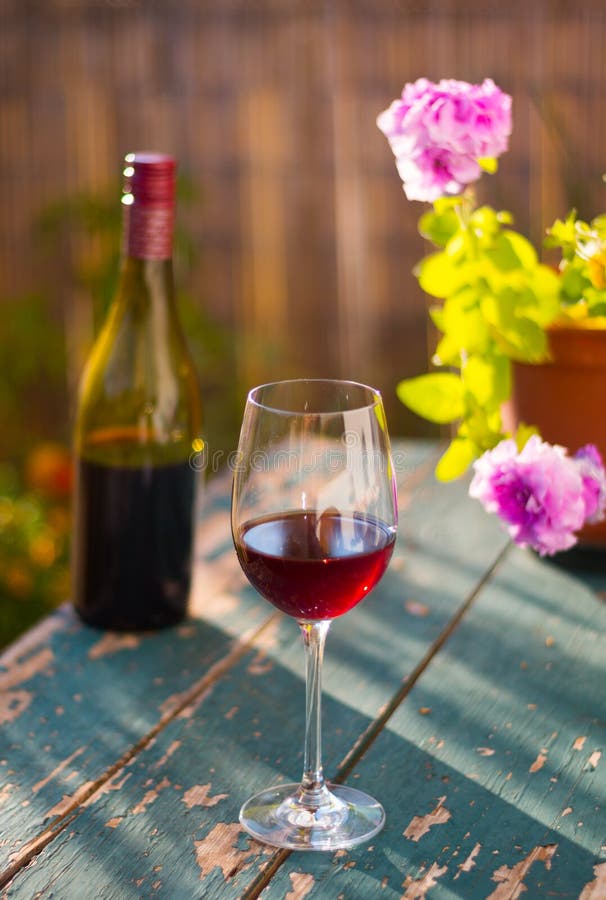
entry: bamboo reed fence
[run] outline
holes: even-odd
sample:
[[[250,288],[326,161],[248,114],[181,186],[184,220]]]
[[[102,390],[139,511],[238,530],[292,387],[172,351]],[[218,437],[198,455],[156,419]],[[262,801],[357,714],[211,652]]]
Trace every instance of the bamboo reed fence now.
[[[66,276],[65,260],[42,258],[32,237],[32,221],[51,201],[114,184],[124,152],[148,147],[173,152],[200,193],[199,201],[182,212],[201,254],[189,288],[204,309],[233,330],[238,349],[235,376],[244,384],[294,374],[352,377],[375,383],[385,391],[394,431],[413,433],[423,427],[392,396],[398,379],[426,369],[428,358],[425,306],[410,269],[425,249],[415,227],[423,206],[405,200],[386,141],[375,127],[375,118],[409,79],[452,77],[478,82],[488,75],[514,96],[514,134],[497,176],[483,179],[482,197],[513,212],[519,225],[539,243],[544,227],[574,204],[588,217],[605,208],[606,46],[606,5],[603,1],[511,0],[322,0],[0,0],[0,299],[52,281],[67,324],[71,382],[75,381],[91,336],[90,300]],[[94,255],[95,239],[77,238]],[[82,246],[67,246],[66,253],[82,253]]]

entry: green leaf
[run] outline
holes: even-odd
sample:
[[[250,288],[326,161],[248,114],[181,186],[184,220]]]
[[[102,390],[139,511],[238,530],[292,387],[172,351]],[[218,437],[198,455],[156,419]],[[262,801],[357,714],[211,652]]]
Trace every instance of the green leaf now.
[[[516,302],[518,295],[510,290],[506,290],[497,295],[486,296],[482,301],[482,309],[487,320],[493,327],[494,337],[502,351],[508,356],[514,359],[531,362],[538,362],[546,357],[547,349],[547,341],[543,328],[536,322],[526,317],[516,315]]]
[[[448,242],[444,250],[453,265],[458,265],[470,256],[470,246],[473,246],[473,236],[469,230],[458,230],[451,238]]]
[[[437,479],[441,481],[449,481],[457,478],[464,474],[473,461],[480,455],[480,448],[471,440],[467,438],[456,437],[451,443],[440,459],[436,467],[435,474]]]
[[[580,268],[573,265],[568,265],[563,271],[560,280],[561,292],[565,301],[575,302],[579,300],[590,283],[588,279],[581,270]]]
[[[504,231],[503,236],[509,244],[512,250],[522,267],[530,269],[535,267],[538,261],[536,251],[533,245],[527,239],[517,232],[509,229]]]
[[[423,259],[415,269],[415,273],[419,279],[419,283],[425,292],[433,297],[439,297],[441,300],[456,293],[459,289],[475,282],[475,265],[451,259],[447,250],[442,250],[438,253],[433,253]]]
[[[429,308],[429,315],[436,328],[440,330],[440,331],[444,331],[443,318],[443,305],[434,305]]]
[[[510,396],[511,388],[510,374],[511,366],[508,358],[500,354],[487,357],[481,356],[473,356],[469,358],[464,367],[462,375],[465,388],[469,391],[480,406],[495,409]]]
[[[588,288],[585,293],[585,297],[587,301],[588,310],[588,314],[592,317],[602,316],[606,315],[606,290],[600,290],[593,288]]]
[[[461,359],[460,350],[458,344],[448,335],[444,335],[438,343],[432,361],[436,366],[444,366],[448,365],[460,367]]]
[[[425,292],[433,297],[447,297],[452,291],[455,284],[461,280],[455,268],[444,251],[425,257],[420,263],[416,271],[419,283]]]
[[[470,223],[473,230],[477,233],[479,237],[491,239],[500,232],[500,221],[496,212],[490,206],[483,206],[476,210],[472,215],[470,219]]]
[[[443,329],[450,339],[459,349],[471,353],[484,351],[488,344],[489,336],[487,324],[482,313],[477,292],[471,289],[461,291],[445,300],[443,310]]]
[[[528,278],[528,285],[532,298],[532,306],[524,308],[524,314],[542,326],[547,326],[557,318],[560,312],[560,301],[561,279],[559,275],[546,265],[538,264]]]
[[[462,381],[459,376],[452,373],[430,373],[401,381],[396,388],[397,395],[402,402],[417,414],[433,422],[440,424],[449,423],[461,417],[464,412],[464,393]]]
[[[574,252],[574,246],[576,243],[576,211],[572,210],[564,221],[557,219],[550,228],[547,229],[547,236],[544,242],[544,247],[560,247],[565,251],[565,255],[569,255]]]
[[[451,206],[439,213],[430,211],[421,216],[419,223],[419,231],[422,236],[431,241],[437,246],[444,247],[461,226],[457,215],[455,211]]]
[[[531,268],[537,265],[537,258],[535,250],[527,240],[515,232],[508,230],[497,236],[491,248],[486,248],[484,252],[494,266],[503,271],[511,271],[523,268]]]

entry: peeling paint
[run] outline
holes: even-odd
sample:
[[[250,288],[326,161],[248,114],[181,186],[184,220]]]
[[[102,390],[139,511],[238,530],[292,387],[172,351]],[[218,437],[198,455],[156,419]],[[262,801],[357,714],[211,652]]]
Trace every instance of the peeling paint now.
[[[206,700],[212,693],[216,684],[212,681],[202,693],[201,693],[180,711],[178,718],[181,719],[189,719],[193,717],[197,710]]]
[[[45,778],[33,785],[32,789],[32,793],[37,793],[71,764],[71,762],[84,752],[85,748],[81,747],[75,750],[71,755],[59,763]]]
[[[0,808],[6,802],[8,798],[10,793],[15,786],[11,783],[6,783],[0,790]]]
[[[408,613],[414,616],[421,617],[426,617],[430,611],[428,606],[422,603],[412,600],[408,600],[405,604],[405,608]]]
[[[45,819],[63,815],[73,806],[81,802],[94,785],[94,781],[88,781],[81,784],[72,795],[63,795],[62,799],[52,808],[44,814]]]
[[[586,765],[585,769],[587,770],[589,769],[594,770],[597,766],[600,760],[601,756],[601,751],[594,751],[589,758]]]
[[[23,689],[13,690],[47,669],[54,660],[54,655],[51,649],[47,647],[25,657],[27,650],[22,651],[21,655],[7,654],[3,657],[3,664],[7,667],[5,671],[0,673],[0,724],[16,720],[30,704],[33,698],[33,694]]]
[[[141,814],[144,810],[156,800],[160,792],[171,785],[171,781],[166,777],[156,785],[156,787],[146,792],[142,800],[132,808],[131,813],[135,815]]]
[[[201,880],[216,867],[221,868],[225,880],[233,875],[238,871],[250,864],[249,859],[257,852],[249,846],[247,850],[239,850],[235,845],[241,833],[240,823],[220,823],[215,825],[204,840],[194,842],[196,861],[200,869],[200,876]]]
[[[481,755],[487,757],[495,755],[495,750],[491,748],[487,747],[477,747],[476,752]]]
[[[435,861],[426,873],[417,879],[412,879],[409,875],[401,886],[407,889],[402,896],[402,900],[424,900],[428,891],[436,885],[437,881],[447,870],[447,866],[440,867]]]
[[[530,773],[535,773],[541,769],[546,761],[548,757],[543,753],[539,753],[537,757],[530,767],[529,770]]]
[[[123,770],[119,770],[99,787],[83,805],[89,806],[95,803],[99,798],[108,794],[114,791],[120,790],[128,779],[132,776],[132,772],[124,774],[122,778],[118,780],[119,776],[123,774]]]
[[[25,690],[20,690],[16,691],[9,691],[5,694],[0,696],[0,724],[2,724],[13,721],[19,717],[29,706],[33,698],[33,694]]]
[[[181,745],[182,742],[179,740],[174,740],[167,749],[165,753],[152,767],[153,770],[158,769],[162,767],[168,760],[178,749]]]
[[[572,750],[577,751],[582,750],[586,741],[587,737],[585,736],[580,736],[575,739]]]
[[[557,843],[544,846],[538,846],[532,849],[525,858],[510,868],[504,864],[493,873],[492,880],[499,883],[498,887],[485,900],[516,900],[527,889],[523,882],[534,862],[539,861],[544,863],[547,870],[551,869],[551,861],[557,849]]]
[[[239,711],[239,707],[236,705],[237,706],[232,706],[229,711],[225,713],[224,718],[229,720],[233,718],[237,713]]]
[[[419,841],[433,826],[444,824],[451,818],[451,813],[443,804],[446,799],[446,795],[439,798],[437,806],[429,813],[424,816],[415,816],[411,821],[403,833],[404,837],[415,842]]]
[[[211,787],[211,783],[200,785],[195,785],[186,791],[182,798],[182,802],[190,809],[195,806],[212,807],[230,795],[226,794],[217,794],[210,798],[209,794]]]
[[[123,816],[118,816],[112,818],[105,823],[105,827],[108,827],[113,829],[117,827],[123,820]]]
[[[41,646],[48,644],[50,636],[57,631],[65,629],[66,622],[58,615],[51,615],[23,635],[14,643],[4,651],[0,659],[0,664],[4,669],[12,670],[16,663]],[[5,687],[0,680],[0,690]],[[46,648],[43,652],[53,652]]]
[[[179,692],[166,697],[164,701],[160,704],[159,709],[160,714],[164,718],[170,717],[176,708],[182,703],[185,698],[185,692]]]
[[[573,808],[569,806],[570,807],[567,807],[562,811],[561,816],[564,817],[572,813],[573,812]]]
[[[272,670],[273,666],[273,662],[267,658],[265,651],[262,649],[257,652],[247,668],[248,673],[252,675],[262,675]]]
[[[579,897],[579,900],[600,900],[606,896],[606,862],[593,866],[593,872],[596,878],[586,885],[585,885]]]
[[[119,633],[107,632],[101,639],[91,646],[88,652],[88,658],[94,660],[128,649],[135,649],[141,644],[141,637],[131,633],[117,634]]]
[[[292,888],[285,896],[284,900],[302,900],[310,891],[313,887],[315,882],[312,874],[306,873],[294,872],[289,874]]]
[[[454,877],[455,881],[464,872],[469,872],[476,865],[475,860],[481,848],[481,843],[477,842],[463,863],[459,864],[459,870]]]

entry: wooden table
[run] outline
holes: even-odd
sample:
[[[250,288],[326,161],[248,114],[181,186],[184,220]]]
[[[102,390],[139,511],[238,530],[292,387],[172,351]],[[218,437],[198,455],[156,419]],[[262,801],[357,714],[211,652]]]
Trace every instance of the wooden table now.
[[[400,534],[391,567],[378,589],[355,610],[333,623],[325,660],[324,751],[327,775],[367,789],[384,803],[387,827],[366,846],[334,853],[290,853],[259,846],[238,828],[238,808],[252,791],[300,775],[304,708],[303,653],[296,624],[272,610],[244,581],[230,542],[228,478],[212,482],[200,540],[191,619],[178,628],[151,635],[117,635],[84,628],[66,606],[34,628],[0,657],[0,898],[252,898],[264,891],[263,898],[471,898],[606,898],[604,637],[606,576],[581,577],[509,545],[497,522],[466,496],[466,484],[436,485],[433,479],[434,444],[397,444],[395,454],[400,486]]]

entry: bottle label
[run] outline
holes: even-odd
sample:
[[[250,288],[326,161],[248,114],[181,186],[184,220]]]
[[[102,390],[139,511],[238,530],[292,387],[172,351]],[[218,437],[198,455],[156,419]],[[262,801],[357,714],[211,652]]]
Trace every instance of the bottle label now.
[[[172,256],[172,244],[174,217],[174,209],[173,205],[155,206],[133,204],[125,208],[125,227],[124,232],[126,241],[125,252],[127,256],[142,259],[155,259],[159,260],[168,259]]]

